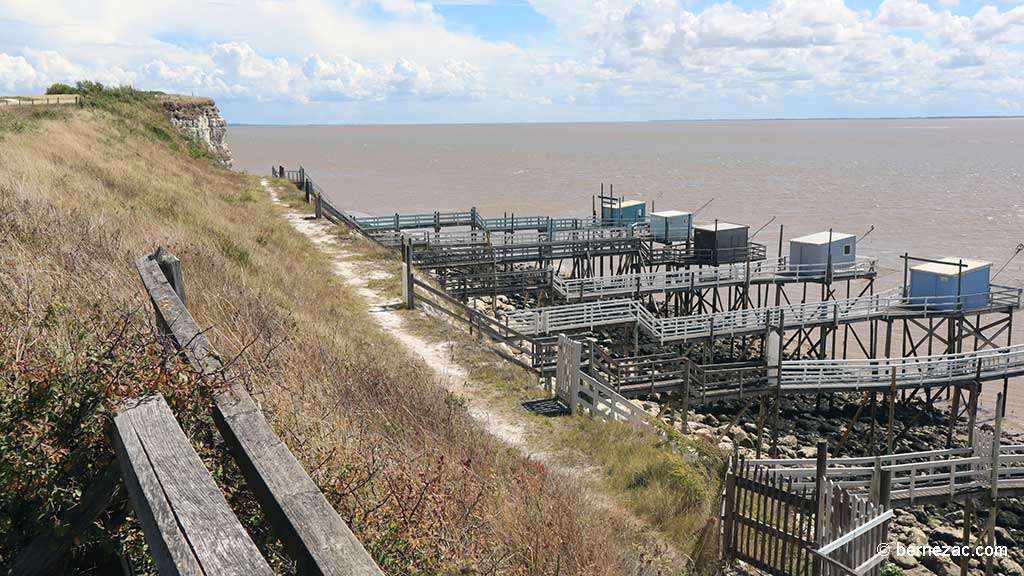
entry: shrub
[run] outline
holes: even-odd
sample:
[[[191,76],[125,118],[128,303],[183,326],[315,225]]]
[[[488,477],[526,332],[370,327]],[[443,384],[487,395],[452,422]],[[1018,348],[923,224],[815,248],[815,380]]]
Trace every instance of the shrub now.
[[[53,83],[46,91],[46,95],[57,95],[76,94],[78,93],[77,89],[69,85],[61,83]]]

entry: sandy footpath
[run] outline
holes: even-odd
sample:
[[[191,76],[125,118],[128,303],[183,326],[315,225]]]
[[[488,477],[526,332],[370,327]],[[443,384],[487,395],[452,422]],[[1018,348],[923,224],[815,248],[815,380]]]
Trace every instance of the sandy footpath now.
[[[291,225],[305,236],[333,261],[335,274],[355,290],[363,298],[373,319],[410,352],[416,355],[434,371],[438,380],[446,389],[466,399],[468,411],[472,417],[483,423],[488,432],[534,459],[545,459],[545,452],[531,448],[526,441],[527,433],[526,426],[469,394],[469,378],[465,369],[456,363],[454,349],[446,343],[431,342],[407,330],[400,312],[401,303],[387,300],[385,296],[367,286],[369,281],[389,278],[389,274],[379,270],[368,270],[363,263],[356,261],[357,255],[344,250],[330,232],[332,225],[323,220],[317,221],[289,208],[284,215]],[[280,200],[276,192],[265,179],[260,182],[271,196],[273,203],[287,208],[286,204]]]

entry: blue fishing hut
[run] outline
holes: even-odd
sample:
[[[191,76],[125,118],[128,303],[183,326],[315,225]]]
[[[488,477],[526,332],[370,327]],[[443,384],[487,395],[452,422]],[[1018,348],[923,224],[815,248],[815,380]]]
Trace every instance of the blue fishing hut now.
[[[939,260],[926,262],[910,268],[910,280],[909,299],[911,305],[927,305],[929,309],[942,310],[956,310],[959,302],[962,309],[973,309],[986,307],[989,301],[991,262],[947,257]]]

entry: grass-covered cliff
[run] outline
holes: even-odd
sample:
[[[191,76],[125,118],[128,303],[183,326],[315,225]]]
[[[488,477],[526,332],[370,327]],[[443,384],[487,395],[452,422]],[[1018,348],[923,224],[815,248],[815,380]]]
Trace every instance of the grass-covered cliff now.
[[[223,356],[230,359],[279,434],[388,574],[649,574],[666,566],[617,523],[612,512],[589,498],[574,479],[555,473],[493,439],[467,413],[462,401],[425,376],[426,369],[371,322],[356,293],[338,281],[324,255],[286,223],[257,178],[229,171],[195,142],[181,136],[166,117],[161,96],[122,88],[86,93],[81,107],[15,108],[0,112],[0,401],[0,566],[5,566],[37,533],[63,529],[55,522],[113,457],[104,431],[118,399],[148,391],[161,391],[247,529],[281,573],[292,567],[232,463],[209,415],[210,392],[203,382],[158,346],[150,307],[132,260],[162,244],[183,261],[190,307]],[[66,570],[110,571],[125,557],[139,574],[152,570],[132,510],[121,502],[78,538]],[[657,500],[644,499],[636,508],[652,507],[651,516],[665,515]],[[664,471],[667,479],[685,468],[679,464]],[[646,489],[646,476],[631,481]],[[626,482],[627,498],[638,487]],[[601,457],[620,462],[613,451]]]

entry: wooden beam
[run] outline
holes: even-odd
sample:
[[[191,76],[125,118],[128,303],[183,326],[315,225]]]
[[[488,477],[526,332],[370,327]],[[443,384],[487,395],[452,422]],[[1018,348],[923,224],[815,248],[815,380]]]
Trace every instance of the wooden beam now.
[[[278,437],[241,383],[232,383],[228,389],[215,397],[214,420],[237,461],[248,483],[289,552],[299,564],[301,573],[333,575],[378,575],[383,574],[362,545],[326,499],[288,448]],[[211,344],[153,262],[146,256],[136,260],[139,272],[159,315],[170,328],[173,341],[194,368],[206,377],[226,377],[226,369]]]
[[[194,574],[257,575],[273,575],[272,571],[229,507],[223,495],[191,445],[162,396],[156,395],[126,401],[121,404],[112,429],[112,438],[126,489],[140,522],[155,564],[162,575]]]

